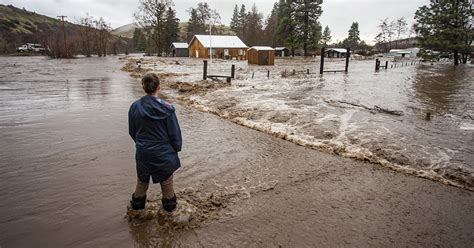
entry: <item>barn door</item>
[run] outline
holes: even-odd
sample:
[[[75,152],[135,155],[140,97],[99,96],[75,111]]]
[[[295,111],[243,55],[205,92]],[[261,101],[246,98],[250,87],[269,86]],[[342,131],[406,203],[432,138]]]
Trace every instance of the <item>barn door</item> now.
[[[197,58],[199,58],[199,50],[195,50],[196,59]]]
[[[269,60],[268,56],[268,52],[265,51],[261,53],[261,61],[263,65],[268,65],[268,60]]]

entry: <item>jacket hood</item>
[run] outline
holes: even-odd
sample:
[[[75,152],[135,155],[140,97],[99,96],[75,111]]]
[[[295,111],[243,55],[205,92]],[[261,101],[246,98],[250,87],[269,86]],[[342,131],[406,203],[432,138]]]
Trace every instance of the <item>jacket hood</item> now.
[[[142,97],[138,102],[137,100],[137,109],[141,116],[151,118],[149,119],[159,120],[167,118],[169,116],[174,112],[174,108],[169,104],[164,101],[160,98],[152,96],[147,95]]]

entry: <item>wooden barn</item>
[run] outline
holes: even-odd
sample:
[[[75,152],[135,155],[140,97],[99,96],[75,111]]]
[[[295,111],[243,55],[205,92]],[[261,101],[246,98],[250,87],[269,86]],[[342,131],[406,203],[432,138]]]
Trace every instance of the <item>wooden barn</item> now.
[[[273,48],[265,46],[254,46],[249,49],[248,50],[248,64],[265,65],[274,65],[275,54],[275,50]]]
[[[206,35],[195,35],[192,39],[189,46],[189,56],[193,58],[209,58],[211,48],[212,46],[212,54],[213,58],[229,59],[233,59],[242,60],[246,59],[246,52],[248,48],[237,36],[213,35],[212,36]]]
[[[173,42],[171,46],[171,56],[174,57],[189,57],[189,55],[188,44],[186,43]]]
[[[346,56],[347,50],[343,48],[331,48],[327,50],[326,49],[327,57],[330,58],[345,58]]]
[[[275,50],[275,56],[281,57],[285,57],[290,56],[290,50],[288,48],[284,47],[276,47]]]

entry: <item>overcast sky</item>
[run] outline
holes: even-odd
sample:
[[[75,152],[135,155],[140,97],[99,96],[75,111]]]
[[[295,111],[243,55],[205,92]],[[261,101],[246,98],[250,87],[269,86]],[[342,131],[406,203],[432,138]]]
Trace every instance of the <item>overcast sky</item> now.
[[[380,20],[386,18],[395,19],[404,17],[408,20],[409,24],[413,23],[414,14],[418,7],[428,4],[430,0],[323,0],[323,13],[320,19],[321,24],[324,26],[328,25],[332,33],[333,41],[341,40],[347,37],[347,32],[352,22],[355,21],[359,22],[360,38],[369,43],[373,43],[373,39],[377,33],[377,25]],[[74,21],[84,16],[88,13],[95,17],[103,17],[115,28],[134,22],[133,14],[138,8],[138,0],[22,0],[0,0],[0,4],[11,4],[17,7],[24,7],[29,10],[53,17],[60,15],[66,15],[69,21]],[[229,24],[235,4],[245,4],[248,11],[254,3],[259,11],[263,13],[265,17],[271,12],[273,5],[277,0],[245,0],[241,1],[231,0],[208,0],[209,5],[220,13],[223,24]],[[189,17],[187,10],[191,7],[195,7],[197,3],[206,0],[174,0],[175,7],[178,17],[182,21],[187,21]]]

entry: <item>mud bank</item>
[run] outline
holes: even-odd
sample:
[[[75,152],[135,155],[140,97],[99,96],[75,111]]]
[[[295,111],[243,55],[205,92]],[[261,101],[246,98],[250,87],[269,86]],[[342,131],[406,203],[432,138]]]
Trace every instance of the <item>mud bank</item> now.
[[[474,141],[474,133],[465,127],[474,123],[469,117],[474,108],[474,102],[469,96],[470,92],[474,92],[474,84],[468,80],[473,71],[466,68],[456,72],[446,71],[443,67],[433,68],[422,65],[394,70],[380,74],[373,74],[370,62],[357,62],[348,76],[329,75],[324,77],[317,77],[300,74],[283,78],[279,73],[310,68],[318,61],[314,59],[306,60],[279,60],[276,67],[261,67],[249,66],[242,62],[232,62],[218,61],[210,66],[211,70],[224,74],[229,63],[237,63],[237,76],[231,85],[220,82],[199,80],[202,71],[198,60],[155,59],[150,58],[144,61],[144,67],[163,75],[168,95],[173,96],[183,104],[194,107],[202,111],[210,112],[239,124],[264,132],[300,145],[346,157],[378,164],[397,171],[474,191],[474,166],[472,162],[474,151],[470,144]],[[446,99],[440,98],[439,94],[450,96],[450,107],[446,106]],[[462,87],[467,91],[463,93],[451,92],[456,87]],[[260,76],[267,70],[272,70],[273,74],[268,78]],[[328,66],[339,67],[342,61],[335,60]],[[427,113],[435,115],[432,119],[426,120]],[[440,84],[453,84],[452,89]],[[441,109],[437,104],[442,104],[445,109]]]

